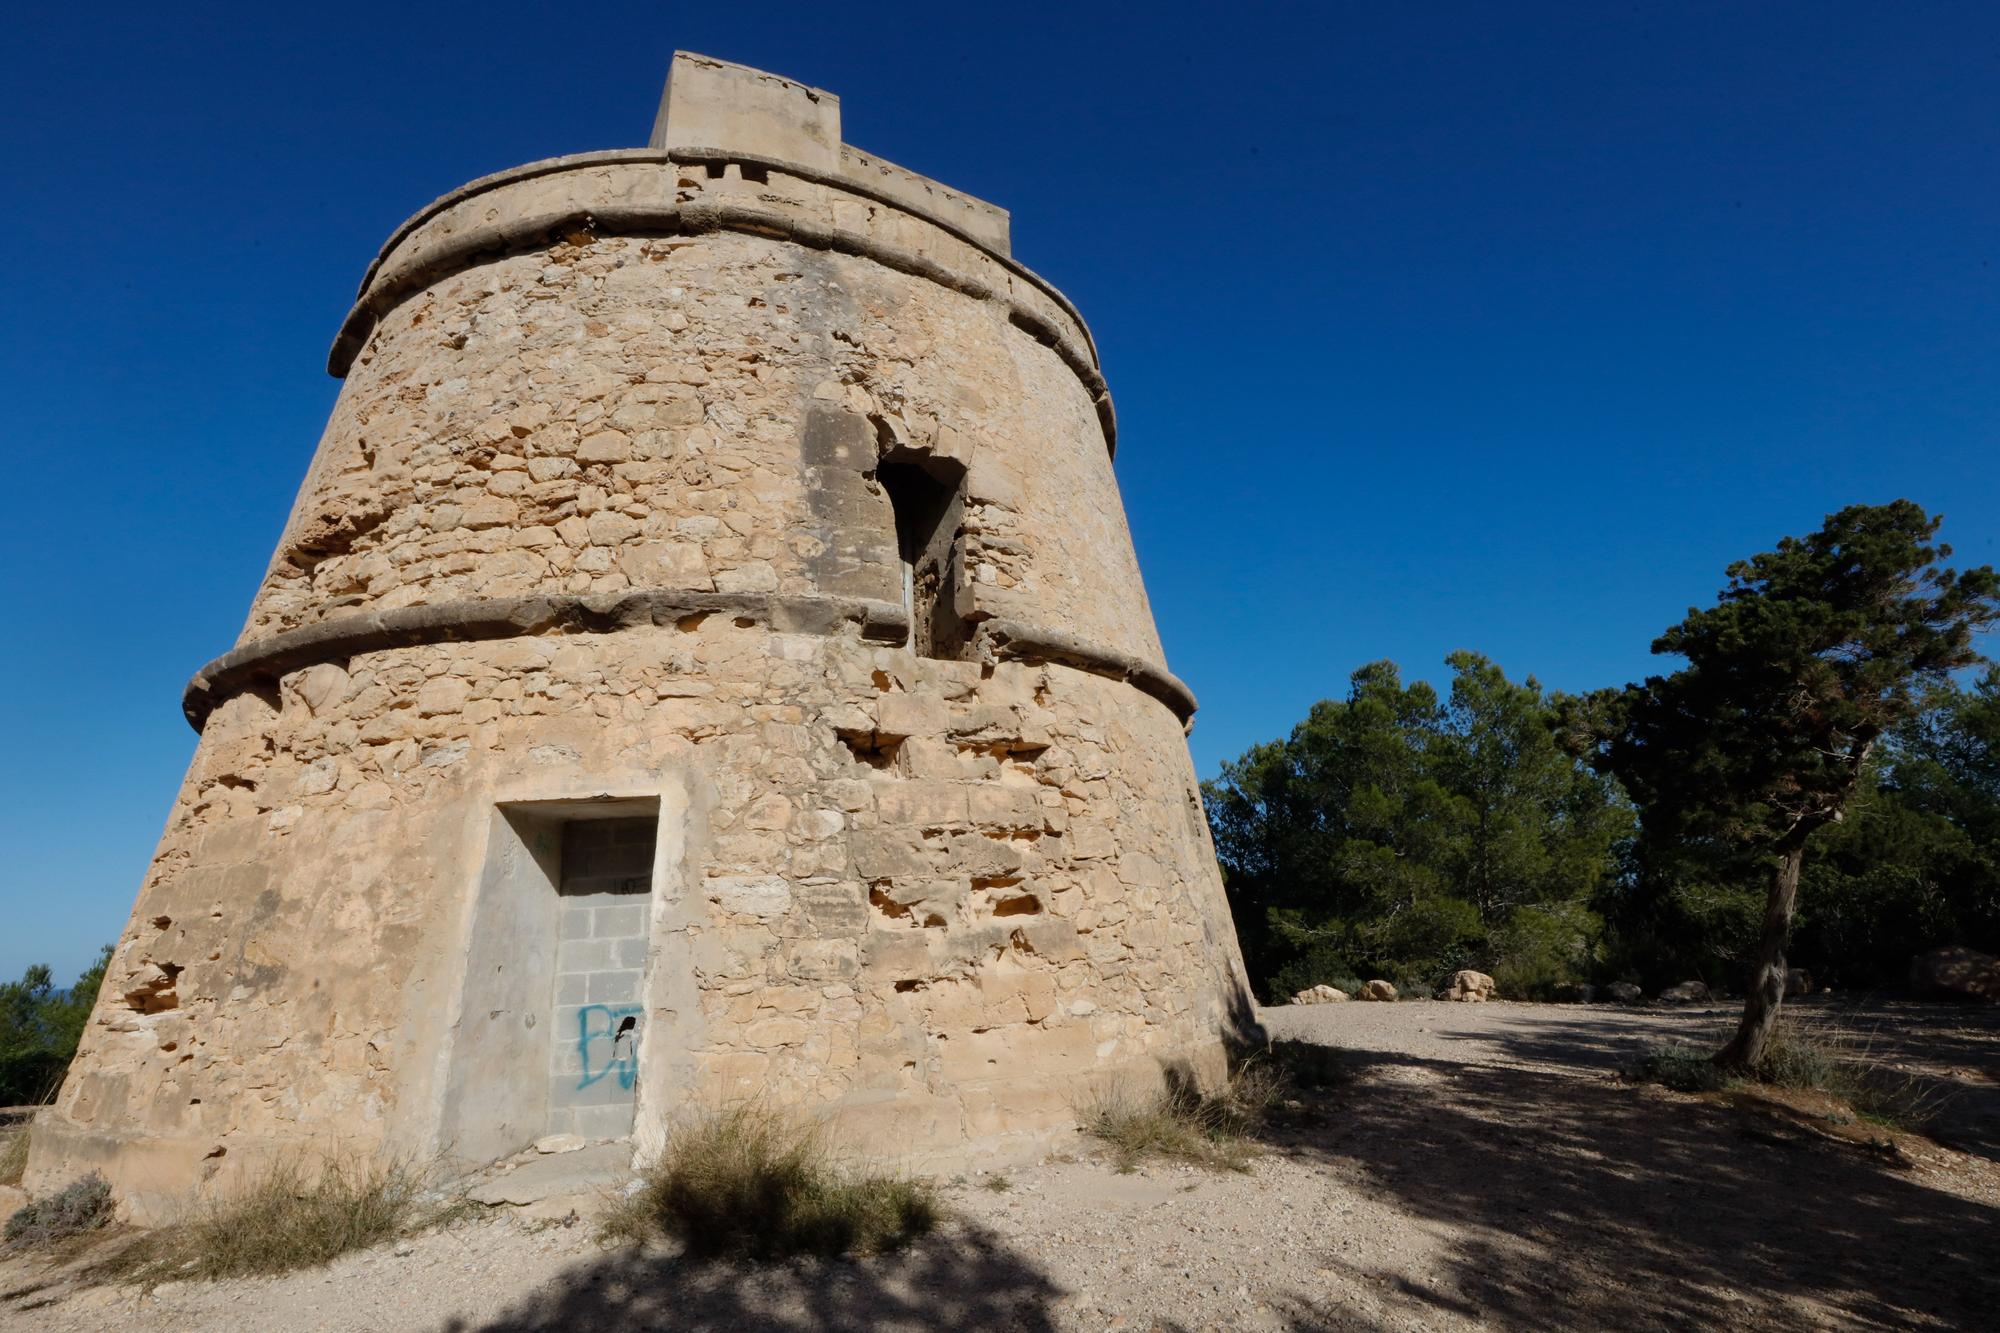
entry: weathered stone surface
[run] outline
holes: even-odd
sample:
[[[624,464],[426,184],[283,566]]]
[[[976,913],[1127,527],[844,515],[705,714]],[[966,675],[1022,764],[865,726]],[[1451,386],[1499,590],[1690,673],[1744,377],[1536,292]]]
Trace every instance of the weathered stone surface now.
[[[1639,1004],[1643,999],[1643,991],[1635,984],[1623,981],[1610,983],[1602,989],[1603,998],[1612,1002],[1622,1004]]]
[[[1492,998],[1496,984],[1491,976],[1474,970],[1466,969],[1454,973],[1448,986],[1441,995],[1442,999],[1465,1002],[1484,1002]]]
[[[1373,979],[1364,983],[1356,998],[1365,1001],[1394,1001],[1398,999],[1398,991],[1394,985],[1383,979]]]
[[[1960,999],[2000,1000],[2000,959],[1962,946],[1951,946],[1930,951],[1913,959],[1910,974],[1910,986],[1920,994]]]
[[[1294,1004],[1313,1004],[1347,1002],[1350,998],[1347,993],[1330,985],[1322,984],[1298,992],[1293,995],[1290,1002]]]
[[[199,1183],[221,1190],[287,1152],[340,1150],[426,1160],[474,1141],[526,1149],[552,1129],[517,1070],[545,1076],[553,1040],[577,1042],[586,1092],[621,1090],[642,1157],[683,1109],[746,1095],[816,1111],[902,1161],[1029,1149],[1073,1128],[1076,1088],[1189,1063],[1209,1078],[1252,1011],[1182,729],[1192,703],[1166,670],[1111,471],[1109,405],[1083,325],[1061,297],[1011,259],[988,208],[841,147],[831,167],[811,144],[673,144],[500,175],[439,200],[386,246],[335,351],[345,384],[238,646],[189,688],[201,740],[63,1092],[38,1121],[28,1183],[43,1187],[99,1167],[140,1216],[167,1210]],[[562,822],[608,813],[656,820],[658,859],[630,921],[558,942],[564,904],[533,889]],[[913,644],[886,461],[956,480],[933,591],[949,634]],[[765,138],[790,112],[703,121]],[[540,967],[562,1003],[517,1004]]]
[[[1815,989],[1812,977],[1805,969],[1791,968],[1786,972],[1785,996],[1789,998],[1797,996],[1805,996],[1813,994]]]
[[[1707,986],[1699,980],[1691,980],[1665,988],[1656,996],[1660,1002],[1671,1004],[1686,1004],[1709,1003],[1713,998]]]

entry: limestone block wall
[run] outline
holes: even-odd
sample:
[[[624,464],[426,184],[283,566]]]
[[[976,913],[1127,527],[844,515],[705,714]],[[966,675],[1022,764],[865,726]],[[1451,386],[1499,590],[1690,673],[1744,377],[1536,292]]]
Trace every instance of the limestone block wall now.
[[[387,314],[354,367],[244,632],[244,643],[335,617],[470,597],[615,593],[648,586],[783,595],[820,592],[826,556],[862,526],[827,508],[829,481],[802,457],[809,412],[832,407],[861,421],[870,446],[880,436],[955,458],[968,468],[967,597],[992,617],[1032,617],[1150,661],[1161,655],[1091,394],[1054,352],[1023,336],[996,305],[858,258],[732,233],[657,240],[579,235],[544,252],[505,259],[448,278]],[[871,595],[893,601],[892,560],[876,555]]]
[[[306,1148],[484,1160],[556,1129],[631,1136],[645,1154],[687,1109],[756,1094],[828,1115],[872,1150],[915,1163],[1022,1151],[1073,1129],[1076,1100],[1097,1081],[1219,1071],[1224,1044],[1255,1026],[1183,735],[1194,700],[1164,666],[1111,469],[1114,421],[1081,320],[1006,251],[1005,214],[860,154],[825,152],[826,94],[749,70],[678,58],[656,148],[535,164],[447,195],[399,231],[372,269],[333,355],[346,382],[237,646],[196,675],[183,702],[202,738],[69,1079],[35,1134],[31,1187],[102,1168],[142,1216]],[[949,495],[925,509],[948,635],[914,641],[895,472]],[[647,892],[565,903],[564,888],[605,873],[625,884],[649,854]],[[706,98],[734,109],[681,122],[745,141],[688,145],[673,125]],[[638,819],[649,852],[621,859],[615,827]],[[610,1042],[589,1028],[591,1005],[612,1009]],[[631,1088],[605,1094],[598,1061]]]

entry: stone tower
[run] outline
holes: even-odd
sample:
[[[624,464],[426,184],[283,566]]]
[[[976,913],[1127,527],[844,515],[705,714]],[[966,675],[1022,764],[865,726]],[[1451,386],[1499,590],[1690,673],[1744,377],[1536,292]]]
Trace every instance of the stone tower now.
[[[1114,417],[1088,330],[1066,298],[1011,257],[1007,213],[843,144],[837,97],[776,76],[677,54],[649,147],[545,160],[478,180],[438,199],[396,230],[369,270],[330,356],[343,388],[238,644],[193,677],[183,704],[201,739],[69,1080],[35,1132],[31,1186],[101,1168],[141,1216],[287,1152],[333,1149],[489,1160],[555,1130],[657,1147],[676,1113],[752,1095],[825,1113],[872,1152],[914,1163],[1023,1152],[1069,1130],[1088,1087],[1184,1065],[1209,1078],[1252,1012],[1183,735],[1195,701],[1165,667],[1113,477]]]

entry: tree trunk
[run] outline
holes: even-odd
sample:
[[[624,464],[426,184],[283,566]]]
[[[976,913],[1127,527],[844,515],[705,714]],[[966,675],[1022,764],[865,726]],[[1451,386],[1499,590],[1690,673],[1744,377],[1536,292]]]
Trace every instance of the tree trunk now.
[[[1717,1066],[1745,1072],[1752,1071],[1761,1063],[1785,995],[1787,972],[1785,951],[1795,907],[1804,854],[1803,838],[1784,849],[1772,875],[1756,968],[1751,980],[1740,1025],[1732,1041],[1713,1058]]]

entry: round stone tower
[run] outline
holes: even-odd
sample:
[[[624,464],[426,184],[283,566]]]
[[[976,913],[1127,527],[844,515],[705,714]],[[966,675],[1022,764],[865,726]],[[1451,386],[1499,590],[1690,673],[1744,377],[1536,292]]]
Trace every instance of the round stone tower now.
[[[342,392],[236,647],[195,675],[183,702],[201,741],[70,1077],[35,1131],[31,1186],[101,1168],[141,1216],[287,1152],[335,1150],[490,1160],[557,1131],[656,1148],[676,1114],[749,1096],[823,1113],[872,1152],[913,1162],[1022,1152],[1069,1130],[1092,1084],[1186,1068],[1210,1078],[1253,1016],[1183,735],[1195,702],[1163,662],[1113,475],[1114,419],[1088,330],[1063,296],[1011,258],[1006,213],[842,144],[836,97],[771,74],[677,54],[650,147],[547,160],[475,181],[426,207],[389,238],[331,353]]]

